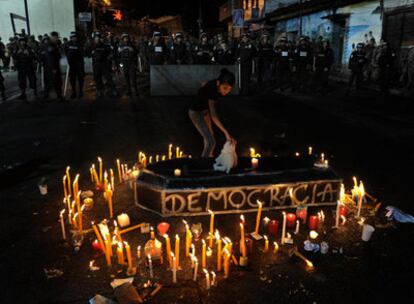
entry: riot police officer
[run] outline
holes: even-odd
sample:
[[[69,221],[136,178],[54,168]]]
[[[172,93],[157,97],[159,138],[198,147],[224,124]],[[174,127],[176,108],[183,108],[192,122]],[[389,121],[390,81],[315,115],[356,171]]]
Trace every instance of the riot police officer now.
[[[248,33],[244,33],[242,36],[242,39],[237,48],[236,55],[237,60],[240,65],[241,81],[240,86],[241,84],[241,93],[244,95],[248,94],[248,87],[251,79],[252,73],[252,69],[253,59],[256,54],[256,49],[251,41]]]
[[[186,64],[189,58],[188,54],[187,47],[183,40],[183,35],[181,32],[177,32],[175,36],[174,42],[172,43],[170,47],[169,62],[171,64]]]
[[[118,48],[118,55],[123,73],[127,84],[127,95],[130,96],[132,95],[131,88],[133,87],[136,96],[138,97],[139,95],[137,84],[136,76],[137,70],[137,64],[138,54],[137,50],[130,40],[130,36],[126,33],[123,33],[121,37],[121,41]]]
[[[293,62],[293,53],[291,49],[288,44],[288,39],[282,35],[276,43],[274,48],[275,52],[275,60],[276,82],[276,86],[282,91],[289,87],[291,87],[292,83],[291,66]]]
[[[258,81],[259,85],[268,84],[270,83],[272,76],[272,71],[274,60],[274,51],[272,46],[269,41],[269,37],[266,33],[261,36],[260,42],[258,46]]]
[[[197,46],[196,44],[194,51],[195,51],[195,58],[196,64],[202,65],[211,64],[211,62],[213,54],[213,49],[208,39],[207,33],[203,32],[200,36],[200,42]]]
[[[294,71],[296,74],[296,84],[297,88],[301,91],[305,90],[307,88],[308,80],[309,73],[312,67],[313,59],[312,51],[308,39],[305,37],[301,37],[298,45],[295,50],[294,55]]]
[[[27,78],[29,81],[29,86],[33,90],[35,97],[37,94],[36,77],[35,66],[35,62],[36,56],[34,52],[27,44],[27,37],[19,37],[19,44],[17,49],[13,55],[17,72],[19,87],[21,91],[20,99],[26,100],[26,96]]]
[[[65,100],[62,94],[62,84],[60,64],[60,59],[61,57],[59,44],[58,33],[56,32],[51,32],[50,37],[44,38],[44,43],[40,49],[40,54],[44,72],[44,99],[48,99],[50,90],[53,88],[57,96],[60,101],[65,101]]]
[[[159,32],[154,32],[152,41],[149,43],[148,47],[149,59],[150,65],[162,65],[165,63],[166,59],[167,49],[165,44],[163,40],[162,41],[161,33]]]
[[[361,89],[363,78],[363,71],[366,61],[366,55],[363,49],[364,48],[364,44],[362,43],[358,43],[355,50],[352,52],[349,61],[348,67],[351,71],[351,73],[346,93],[348,95],[354,82],[355,82],[356,88],[357,90]]]
[[[67,59],[69,67],[69,77],[72,90],[71,99],[76,99],[76,81],[78,81],[79,87],[79,92],[78,97],[82,99],[83,93],[83,89],[85,72],[84,65],[84,48],[82,44],[78,40],[78,36],[76,32],[70,32],[70,41],[64,45],[65,52]]]
[[[105,84],[113,93],[115,89],[112,77],[112,66],[113,52],[109,45],[105,44],[102,36],[100,32],[93,32],[93,41],[90,47],[89,53],[92,58],[93,75],[96,86],[97,93],[97,97],[100,98],[104,96],[104,93]],[[104,79],[106,81],[104,86]]]
[[[379,80],[380,88],[382,93],[388,95],[389,93],[389,86],[394,65],[396,58],[396,54],[394,50],[389,46],[387,42],[381,40],[380,49],[381,47],[380,54],[378,60],[379,76]]]
[[[214,62],[220,65],[229,65],[233,63],[233,55],[231,50],[226,41],[222,40],[215,46],[214,51]]]
[[[326,91],[328,83],[329,73],[331,67],[334,62],[334,55],[333,51],[330,47],[329,40],[322,40],[322,45],[315,54],[314,63],[315,70],[314,79],[314,89],[322,94],[324,94]]]

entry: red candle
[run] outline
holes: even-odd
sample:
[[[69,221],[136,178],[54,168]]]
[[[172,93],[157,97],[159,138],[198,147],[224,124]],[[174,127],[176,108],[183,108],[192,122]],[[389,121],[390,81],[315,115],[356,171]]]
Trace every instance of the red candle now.
[[[307,208],[297,208],[296,213],[297,218],[302,220],[303,223],[306,223],[307,215]]]
[[[309,217],[309,219],[308,226],[310,230],[317,230],[319,222],[319,219],[317,215],[313,215]]]
[[[268,224],[268,231],[269,235],[277,235],[279,222],[276,220],[271,220]]]
[[[92,248],[97,251],[103,251],[98,241],[98,240],[95,239],[93,243],[92,241]]]
[[[347,208],[345,206],[341,206],[339,211],[340,215],[342,215],[346,217],[348,212]]]
[[[296,215],[292,213],[287,213],[286,218],[286,226],[289,228],[294,228],[296,224]]]

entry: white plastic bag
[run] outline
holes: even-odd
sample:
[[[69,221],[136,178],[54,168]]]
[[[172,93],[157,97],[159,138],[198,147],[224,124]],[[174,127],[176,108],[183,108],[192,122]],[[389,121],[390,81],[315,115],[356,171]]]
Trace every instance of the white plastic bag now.
[[[215,171],[222,171],[228,173],[229,173],[231,169],[237,166],[237,162],[238,160],[236,152],[236,144],[229,141],[226,141],[220,154],[217,158],[216,157],[215,163],[213,166]]]

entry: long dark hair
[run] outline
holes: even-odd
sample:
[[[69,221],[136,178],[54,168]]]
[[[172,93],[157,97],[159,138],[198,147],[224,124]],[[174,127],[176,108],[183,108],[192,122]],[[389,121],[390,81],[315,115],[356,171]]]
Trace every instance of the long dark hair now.
[[[217,79],[220,84],[227,84],[231,86],[233,86],[235,83],[235,75],[231,72],[225,68],[223,68],[222,70],[221,68],[220,74]]]

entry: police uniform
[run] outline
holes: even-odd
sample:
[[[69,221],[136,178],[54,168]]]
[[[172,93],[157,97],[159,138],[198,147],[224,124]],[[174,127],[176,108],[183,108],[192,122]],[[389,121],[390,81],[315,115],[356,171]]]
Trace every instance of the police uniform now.
[[[236,58],[237,58],[240,64],[241,82],[241,89],[243,94],[248,94],[248,87],[251,79],[252,73],[252,66],[253,58],[256,54],[256,49],[254,45],[249,41],[245,42],[241,41],[237,48],[236,54]],[[246,34],[243,36],[248,37]]]
[[[123,34],[121,37],[122,41],[120,43],[118,47],[118,55],[123,73],[127,84],[127,95],[131,95],[131,88],[133,87],[136,96],[139,96],[136,77],[137,69],[137,58],[138,54],[137,50],[130,41],[124,41],[125,38],[129,37],[128,34]]]
[[[64,45],[65,52],[69,66],[69,77],[72,90],[72,99],[76,97],[76,81],[78,81],[79,87],[79,93],[78,97],[81,98],[83,95],[83,89],[85,72],[84,63],[84,49],[83,45],[79,42],[74,40],[72,40]],[[71,32],[70,39],[77,38],[76,32]]]
[[[62,84],[60,64],[60,59],[61,57],[59,45],[50,41],[51,40],[44,37],[44,43],[40,49],[40,55],[43,66],[44,72],[44,97],[45,99],[49,98],[49,93],[52,88],[55,90],[57,97],[63,101],[62,90]],[[50,36],[57,36],[57,32],[52,32]]]
[[[275,46],[275,62],[276,80],[276,84],[279,89],[284,90],[292,85],[291,65],[293,64],[293,52],[289,47],[285,38],[282,38]]]
[[[20,99],[26,99],[26,95],[27,79],[29,80],[29,87],[34,90],[34,94],[37,95],[36,77],[35,66],[35,61],[36,57],[34,51],[26,44],[20,44],[19,46],[13,55],[15,61],[15,65],[17,72],[19,87],[21,90],[21,94]],[[26,38],[20,38],[19,41],[28,43],[27,42]]]
[[[221,42],[219,46],[218,44],[214,49],[214,62],[220,65],[229,65],[233,63],[233,55],[231,50],[228,45],[224,42]]]
[[[351,54],[349,61],[348,67],[351,71],[351,73],[350,78],[348,83],[347,94],[348,94],[354,82],[356,83],[356,88],[359,89],[361,88],[363,79],[363,71],[366,61],[366,56],[364,51],[363,50],[363,45],[364,44],[360,43],[357,46],[357,50],[354,50]]]
[[[169,63],[172,64],[186,64],[189,58],[188,57],[188,53],[186,44],[181,39],[180,43],[177,39],[180,38],[182,39],[183,37],[181,33],[177,33],[176,36],[176,40],[173,42],[170,47],[169,54]]]
[[[96,44],[95,40],[91,45],[90,50],[90,55],[92,58],[93,75],[96,86],[98,97],[103,97],[104,93],[104,80],[106,81],[105,85],[110,89],[114,89],[114,86],[112,76],[112,67],[113,51],[109,45],[104,43],[101,38]],[[102,37],[99,32],[94,33],[94,37]]]
[[[272,75],[272,71],[274,60],[275,54],[273,48],[273,46],[268,42],[263,42],[263,40],[259,43],[258,48],[258,80],[259,84],[268,83],[271,81]],[[262,40],[264,37],[268,37],[263,35]]]
[[[153,36],[155,38],[156,37],[160,37],[160,38],[157,42],[155,39],[149,43],[147,50],[148,50],[149,58],[150,65],[162,65],[165,63],[167,55],[167,51],[165,43],[161,40],[161,34],[162,33],[156,32],[155,32]]]
[[[314,88],[322,93],[324,93],[327,88],[329,76],[330,69],[334,61],[334,54],[332,49],[328,45],[325,47],[323,46],[319,48],[315,54],[315,65],[314,84]]]
[[[4,80],[1,70],[0,71],[0,91],[3,102],[4,101],[6,100],[5,88],[4,84]]]
[[[198,45],[196,45],[194,49],[195,57],[196,64],[202,65],[211,64],[212,60],[213,53],[213,49],[208,40],[203,42],[203,38],[207,37],[207,33],[202,33],[200,37],[201,41]]]
[[[382,93],[387,94],[389,93],[389,88],[390,80],[392,75],[393,69],[396,59],[396,54],[395,52],[390,46],[386,45],[387,46],[382,46],[382,49],[380,55],[378,59],[379,75],[379,80],[380,88]]]
[[[296,48],[294,54],[294,64],[296,76],[296,85],[300,90],[304,90],[307,86],[308,81],[309,77],[309,71],[311,68],[313,61],[312,51],[309,44],[305,38],[301,38],[299,45]]]

